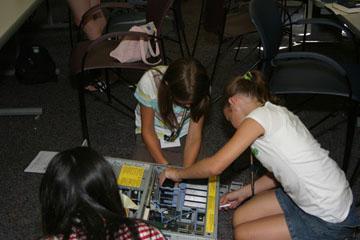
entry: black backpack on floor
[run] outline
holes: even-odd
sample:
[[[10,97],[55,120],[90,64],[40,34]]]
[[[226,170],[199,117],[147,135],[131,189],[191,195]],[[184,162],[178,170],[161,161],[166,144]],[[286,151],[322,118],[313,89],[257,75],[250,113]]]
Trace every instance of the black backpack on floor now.
[[[16,61],[15,68],[15,73],[17,80],[21,83],[26,84],[45,83],[43,82],[55,81],[57,80],[55,63],[48,51],[45,47],[38,45],[26,45],[21,48],[19,55]]]

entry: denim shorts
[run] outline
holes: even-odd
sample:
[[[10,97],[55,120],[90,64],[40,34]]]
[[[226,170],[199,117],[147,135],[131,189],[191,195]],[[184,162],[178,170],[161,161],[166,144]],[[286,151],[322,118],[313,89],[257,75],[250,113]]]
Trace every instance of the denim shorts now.
[[[277,199],[283,211],[290,234],[293,240],[321,240],[319,239],[328,240],[339,239],[343,240],[346,238],[351,236],[355,230],[356,226],[360,226],[360,218],[356,214],[356,209],[353,202],[352,204],[349,213],[347,217],[343,222],[339,223],[333,223],[325,221],[315,216],[309,214],[305,212],[295,204],[287,194],[280,188],[275,190]]]

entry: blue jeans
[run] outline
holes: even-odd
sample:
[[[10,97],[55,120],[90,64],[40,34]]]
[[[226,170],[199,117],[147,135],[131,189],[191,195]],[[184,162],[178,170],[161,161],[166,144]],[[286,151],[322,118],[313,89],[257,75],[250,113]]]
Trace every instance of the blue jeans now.
[[[319,240],[321,239],[326,240],[339,239],[343,240],[347,237],[351,236],[355,230],[356,226],[360,226],[360,218],[356,214],[356,209],[353,202],[351,206],[349,213],[347,217],[343,222],[339,223],[333,223],[325,221],[315,216],[309,214],[305,212],[297,206],[287,194],[281,188],[277,188],[275,192],[277,199],[283,211],[290,234],[293,240]]]

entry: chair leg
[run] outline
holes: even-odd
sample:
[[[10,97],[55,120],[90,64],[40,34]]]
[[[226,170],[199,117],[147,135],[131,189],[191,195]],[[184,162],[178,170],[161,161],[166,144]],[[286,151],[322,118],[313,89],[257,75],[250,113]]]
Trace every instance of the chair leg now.
[[[218,60],[220,53],[222,43],[222,39],[219,39],[219,43],[217,52],[214,64],[213,69],[210,80],[211,85],[212,85],[213,79],[214,78],[217,65]]]
[[[105,104],[113,109],[126,116],[133,120],[135,120],[134,113],[134,108],[129,107],[129,106],[124,103],[118,98],[111,94],[111,99],[116,101],[117,102],[122,106],[129,110],[130,113],[131,111],[131,114],[128,113],[123,111],[123,110],[119,108],[114,104],[110,103],[107,101],[105,101],[100,97],[95,94],[90,93],[91,96],[98,101]]]
[[[167,58],[166,56],[164,42],[162,37],[160,40],[160,42],[161,46],[160,46],[162,49],[162,56],[161,56],[163,60],[163,64],[166,65],[167,65]]]
[[[292,28],[292,24],[290,24],[289,29],[290,33],[289,34],[289,40],[288,47],[290,53],[292,50],[292,36],[293,32]]]
[[[257,69],[262,70],[262,65],[263,65],[261,60],[262,58],[262,49],[261,51],[262,47],[262,43],[260,38],[259,37],[259,40],[258,49],[259,47],[258,52],[258,59],[261,61],[258,61],[257,68]],[[263,71],[262,71],[263,73],[265,72]]]
[[[84,86],[83,82],[84,78],[84,74],[83,73],[80,75],[80,79],[78,79],[78,93],[79,101],[80,113],[80,117],[82,129],[83,139],[86,140],[87,140],[88,146],[90,146],[90,142],[88,129],[86,112],[86,108],[84,90]]]
[[[224,14],[223,19],[221,30],[219,36],[219,43],[217,52],[216,56],[212,73],[210,80],[210,81],[211,86],[215,75],[215,72],[218,60],[220,54],[221,46],[224,40],[224,35],[226,23],[226,14]],[[235,40],[236,42],[236,37],[229,45],[230,46]]]
[[[305,24],[304,27],[303,39],[303,43],[302,50],[305,51],[306,38],[307,28],[307,24]],[[304,4],[305,8],[305,19],[309,18],[308,17],[308,0],[305,0]]]
[[[240,63],[251,55],[259,46],[257,46],[251,49],[243,58],[238,60],[237,58],[239,51],[241,47],[242,42],[244,37],[244,35],[241,35],[237,49],[234,59],[234,62]],[[259,57],[258,59],[260,59]]]
[[[131,115],[124,112],[115,107],[112,106],[112,104],[109,104],[107,105],[113,108],[122,113],[128,117],[133,120],[135,120],[134,113],[134,109],[129,107],[129,106],[124,103],[118,98],[113,95],[111,95],[112,99],[113,99],[117,102],[122,106],[126,108],[127,110],[128,108],[128,111],[132,113]]]
[[[359,159],[352,175],[350,179],[350,186],[353,186],[356,180],[360,175],[360,157]]]
[[[345,173],[347,173],[348,168],[350,160],[351,153],[351,149],[353,141],[354,133],[356,125],[357,111],[357,104],[353,101],[351,101],[350,104],[351,104],[349,109],[348,118],[347,128],[346,139],[344,155],[343,161],[342,168]]]
[[[218,102],[222,97],[222,95],[217,96],[214,100],[213,98],[212,104],[214,104]]]
[[[281,11],[280,14],[283,18],[282,20],[284,23],[286,19],[285,12],[281,7]],[[281,0],[280,3],[280,4],[286,8],[287,8],[287,1]]]
[[[69,31],[70,45],[72,49],[73,47],[73,36],[72,27],[72,23],[71,10],[69,6],[68,9],[68,15],[69,23],[68,27]]]
[[[193,57],[195,56],[195,52],[196,48],[199,35],[202,19],[203,14],[205,6],[205,0],[202,0],[200,16],[199,15],[199,20],[197,28],[197,30],[194,43],[193,46],[192,52],[191,55]]]
[[[245,36],[241,35],[239,40],[239,44],[238,44],[234,59],[235,62],[238,62],[237,57],[240,50],[241,45],[244,37]]]
[[[109,71],[112,71],[112,69],[105,69],[105,73],[106,79],[105,77],[106,85],[107,86],[105,90],[107,96],[107,100],[106,104],[111,107],[115,109],[120,112],[121,112],[125,115],[134,120],[135,118],[131,115],[127,115],[129,114],[124,113],[120,110],[113,106],[112,106],[113,101],[111,100],[114,100],[127,109],[131,112],[135,111],[134,110],[125,104],[119,99],[112,94],[111,91],[111,85],[109,79]],[[128,83],[126,80],[125,81]]]
[[[182,57],[184,57],[184,53],[182,45],[180,31],[182,32],[183,37],[187,54],[189,56],[190,56],[190,52],[186,39],[184,31],[184,24],[182,19],[181,8],[181,2],[182,1],[178,0],[173,4],[173,11],[176,29],[177,33],[178,41]]]
[[[105,76],[106,88],[106,92],[108,104],[111,104],[112,103],[111,92],[111,88],[109,78],[109,70],[107,69],[105,69]]]
[[[178,16],[177,11],[178,11],[176,6],[174,9],[173,7],[173,12],[174,16],[176,32],[177,36],[180,49],[181,55],[183,57],[184,57],[184,53],[181,41],[181,38],[179,29]]]
[[[183,29],[182,33],[185,46],[188,56],[190,56],[190,52],[188,44],[184,30]]]

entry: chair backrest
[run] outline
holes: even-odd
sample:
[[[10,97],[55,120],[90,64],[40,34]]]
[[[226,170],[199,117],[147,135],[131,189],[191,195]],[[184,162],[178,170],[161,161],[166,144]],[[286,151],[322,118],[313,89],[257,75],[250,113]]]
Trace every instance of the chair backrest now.
[[[223,30],[224,15],[225,15],[227,11],[226,7],[228,4],[227,5],[227,0],[217,0],[215,1],[206,1],[205,10],[204,27],[206,31],[215,33],[216,34],[221,34],[222,28]]]
[[[166,15],[172,5],[174,1],[175,0],[148,0],[147,6],[146,9],[146,21],[149,22],[153,21],[158,31],[158,34],[161,34],[162,26]]]
[[[246,34],[254,31],[253,27],[250,21],[248,10],[248,2],[243,2],[239,3],[238,1],[230,0],[217,0],[215,1],[206,1],[205,12],[204,27],[206,31],[216,33],[222,40],[224,34],[225,37],[236,37],[239,35]]]
[[[283,27],[279,10],[273,0],[251,0],[249,7],[249,11],[251,19],[257,30],[261,40],[263,47],[263,56],[266,58],[272,58],[278,53],[281,42],[283,35]]]

